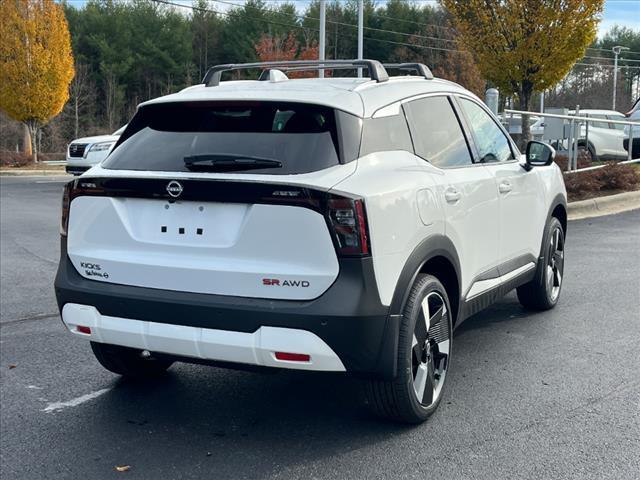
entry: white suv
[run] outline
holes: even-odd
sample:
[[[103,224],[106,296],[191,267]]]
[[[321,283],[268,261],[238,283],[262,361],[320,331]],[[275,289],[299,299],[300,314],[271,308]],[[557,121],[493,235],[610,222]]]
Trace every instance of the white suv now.
[[[497,120],[477,97],[454,83],[433,78],[428,68],[419,64],[386,65],[368,60],[248,64],[213,67],[200,85],[142,104],[106,161],[67,185],[63,198],[62,253],[55,286],[62,319],[72,333],[89,341],[101,365],[121,375],[140,376],[162,373],[175,361],[353,373],[367,380],[368,402],[375,412],[400,421],[419,422],[427,418],[440,402],[452,353],[452,331],[466,319],[516,287],[523,306],[547,310],[557,303],[562,283],[566,224],[566,195],[561,172],[553,162],[553,149],[532,141],[525,160]],[[369,78],[287,79],[288,70],[366,68]],[[221,72],[249,68],[263,69],[260,81],[220,81]],[[389,79],[386,69],[419,73]]]
[[[108,155],[120,136],[126,128],[126,125],[121,127],[110,135],[104,135],[79,138],[72,141],[67,147],[66,172],[75,175],[80,175],[95,165],[103,161]]]
[[[610,159],[619,160],[623,160],[627,158],[627,153],[624,147],[623,142],[625,136],[624,131],[624,125],[611,123],[607,120],[622,121],[626,120],[625,115],[617,111],[607,110],[584,109],[579,111],[579,116],[594,118],[601,120],[599,121],[589,122],[588,139],[586,138],[587,134],[587,127],[581,124],[581,136],[578,142],[578,146],[587,149],[592,161],[606,160]],[[575,115],[575,111],[570,111],[570,115]]]

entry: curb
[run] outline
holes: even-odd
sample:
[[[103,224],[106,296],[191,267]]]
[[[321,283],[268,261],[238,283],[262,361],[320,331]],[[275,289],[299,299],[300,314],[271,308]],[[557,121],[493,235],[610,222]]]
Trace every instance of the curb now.
[[[618,194],[568,203],[568,220],[575,220],[625,212],[640,208],[640,191],[634,191],[630,192],[625,192]]]
[[[47,169],[39,170],[26,170],[17,169],[13,170],[0,170],[0,176],[6,176],[8,177],[15,176],[72,176],[63,170],[45,170]]]

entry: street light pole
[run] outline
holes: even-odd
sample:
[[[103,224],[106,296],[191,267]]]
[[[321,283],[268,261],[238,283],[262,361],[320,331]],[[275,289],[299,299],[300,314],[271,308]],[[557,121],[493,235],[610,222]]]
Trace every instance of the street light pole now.
[[[614,54],[614,66],[613,89],[613,93],[612,110],[616,110],[617,81],[618,65],[618,57],[622,50],[629,50],[629,47],[619,46],[613,46],[612,50]]]
[[[363,26],[364,4],[364,0],[358,0],[358,59],[363,59]],[[362,68],[358,68],[358,77],[361,78],[362,76]]]
[[[324,62],[325,58],[325,54],[326,24],[326,0],[320,0],[320,9],[319,42],[319,60]],[[319,78],[324,78],[324,70],[322,67],[319,71]]]

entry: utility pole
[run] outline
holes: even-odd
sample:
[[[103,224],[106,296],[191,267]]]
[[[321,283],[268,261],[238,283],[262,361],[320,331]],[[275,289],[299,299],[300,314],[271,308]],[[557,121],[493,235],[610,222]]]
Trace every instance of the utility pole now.
[[[619,46],[613,46],[612,50],[614,54],[614,66],[613,89],[613,93],[612,110],[616,110],[617,81],[618,65],[618,57],[622,50],[629,50],[629,47]]]
[[[325,58],[325,48],[326,30],[326,0],[320,0],[320,9],[319,42],[319,60],[324,62]],[[324,78],[325,71],[322,67],[319,71],[319,78]]]
[[[363,31],[364,25],[363,27],[364,5],[364,0],[358,0],[358,59],[363,59]],[[362,76],[362,68],[358,68],[358,77],[361,78]]]

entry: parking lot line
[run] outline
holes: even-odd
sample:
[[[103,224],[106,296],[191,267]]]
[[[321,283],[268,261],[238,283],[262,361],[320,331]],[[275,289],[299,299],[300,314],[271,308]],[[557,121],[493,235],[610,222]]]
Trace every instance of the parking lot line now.
[[[50,403],[41,411],[48,413],[59,411],[71,407],[75,407],[89,401],[94,399],[104,394],[110,390],[110,388],[107,388],[86,394],[68,401],[62,402],[56,402]]]

